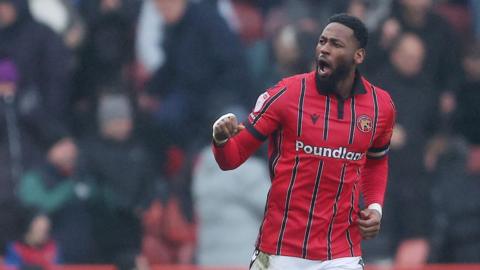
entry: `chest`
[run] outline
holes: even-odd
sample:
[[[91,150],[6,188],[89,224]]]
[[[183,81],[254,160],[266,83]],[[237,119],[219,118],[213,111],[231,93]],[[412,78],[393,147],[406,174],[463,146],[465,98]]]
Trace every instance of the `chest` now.
[[[289,137],[294,138],[296,151],[302,150],[308,154],[310,153],[329,157],[334,156],[333,151],[337,156],[349,159],[361,156],[370,148],[381,125],[378,108],[373,101],[371,95],[356,95],[350,98],[344,100],[333,95],[321,95],[317,93],[305,93],[303,100],[299,98],[297,102],[290,102],[285,110],[284,130]],[[347,157],[347,153],[352,153]]]

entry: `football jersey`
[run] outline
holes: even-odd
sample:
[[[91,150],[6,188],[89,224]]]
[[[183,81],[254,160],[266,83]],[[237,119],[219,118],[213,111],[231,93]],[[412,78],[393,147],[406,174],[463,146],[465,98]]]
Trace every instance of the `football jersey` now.
[[[356,221],[359,210],[358,203],[363,169],[370,159],[385,159],[392,133],[395,113],[393,103],[387,93],[371,84],[357,72],[351,95],[345,99],[335,94],[325,92],[317,87],[315,72],[288,77],[260,95],[252,112],[245,123],[247,132],[260,141],[268,140],[269,169],[272,183],[268,195],[264,218],[260,230],[257,242],[257,248],[265,253],[286,256],[292,256],[315,260],[328,260],[344,257],[353,257],[361,255],[360,245],[361,237]],[[378,185],[382,187],[367,198],[367,203],[378,203],[382,204],[386,181],[386,170],[379,170],[375,177],[369,177],[369,185]],[[226,147],[213,147],[218,163],[223,159],[235,159],[230,144],[242,145],[243,131],[227,142]],[[230,155],[218,153],[231,151]],[[241,153],[246,151],[239,148]]]

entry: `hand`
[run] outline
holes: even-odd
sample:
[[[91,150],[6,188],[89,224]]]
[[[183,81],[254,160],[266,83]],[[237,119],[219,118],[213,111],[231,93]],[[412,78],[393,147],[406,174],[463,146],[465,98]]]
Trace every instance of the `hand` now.
[[[217,145],[221,145],[225,143],[231,137],[232,137],[245,128],[242,124],[239,125],[236,117],[233,113],[229,113],[222,116],[214,123],[213,128],[213,139]]]
[[[371,209],[365,209],[360,212],[360,216],[357,222],[362,236],[366,240],[374,238],[379,233],[380,229],[381,219],[381,215],[377,210]]]

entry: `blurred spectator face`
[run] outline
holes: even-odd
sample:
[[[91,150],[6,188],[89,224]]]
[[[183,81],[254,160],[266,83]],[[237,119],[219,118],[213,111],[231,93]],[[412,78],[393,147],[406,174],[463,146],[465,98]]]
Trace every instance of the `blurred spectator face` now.
[[[133,126],[131,119],[126,118],[124,119],[113,119],[102,125],[101,130],[103,136],[107,138],[112,139],[116,141],[125,141],[129,138],[131,134]]]
[[[393,65],[399,72],[405,76],[410,77],[419,74],[422,68],[425,55],[425,48],[423,43],[419,37],[413,34],[405,34],[397,41],[398,43],[393,48],[391,53],[390,60]]]
[[[465,57],[463,61],[463,67],[465,72],[468,79],[474,81],[480,81],[480,50],[478,51],[470,54]]]
[[[280,66],[289,67],[293,65],[297,62],[300,55],[297,42],[296,35],[297,34],[295,28],[290,25],[283,28],[275,39],[273,43],[276,60]]]
[[[187,0],[154,0],[156,5],[166,24],[174,24],[176,23],[182,18],[186,8],[187,4]]]
[[[15,8],[13,4],[9,2],[0,2],[0,28],[4,28],[9,26],[11,25],[15,22],[17,17],[17,13]]]
[[[433,2],[432,4],[432,0],[401,0],[401,4],[408,10],[412,12],[421,13],[426,13],[431,9]]]
[[[26,235],[26,240],[29,245],[36,246],[42,245],[48,241],[50,236],[50,231],[51,225],[50,221],[48,217],[44,215],[37,215],[32,221],[30,225],[29,230]]]
[[[52,146],[48,153],[48,161],[52,164],[62,172],[68,175],[72,173],[74,169],[77,157],[77,147],[71,138],[66,138],[61,140]]]
[[[18,78],[17,70],[15,64],[11,61],[7,59],[3,59],[1,60],[0,61],[0,96],[3,97],[9,97],[14,95]]]
[[[367,9],[366,5],[365,5],[364,1],[360,0],[352,0],[349,5],[348,8],[347,13],[351,15],[361,19],[363,21],[365,18],[366,13]]]
[[[100,4],[101,11],[104,12],[108,12],[117,10],[121,7],[122,3],[121,0],[102,0]]]

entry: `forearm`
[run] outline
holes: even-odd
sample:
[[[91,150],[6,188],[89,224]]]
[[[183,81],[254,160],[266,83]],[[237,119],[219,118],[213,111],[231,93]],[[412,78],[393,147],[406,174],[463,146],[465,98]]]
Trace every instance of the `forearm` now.
[[[386,189],[388,173],[388,159],[389,158],[385,157],[380,159],[367,159],[366,163],[362,172],[361,189],[367,206],[376,203],[383,205],[385,191]]]
[[[233,137],[228,140],[224,145],[218,146],[213,143],[212,147],[215,158],[219,166],[223,170],[230,170],[234,169],[238,167],[246,161],[260,146],[263,143],[257,139],[247,130],[243,130]]]

